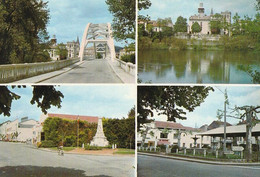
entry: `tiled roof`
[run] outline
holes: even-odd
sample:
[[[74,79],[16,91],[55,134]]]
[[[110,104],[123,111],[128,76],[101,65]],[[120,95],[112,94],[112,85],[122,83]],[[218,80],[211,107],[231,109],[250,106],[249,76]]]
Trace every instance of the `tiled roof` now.
[[[224,126],[224,122],[220,121],[214,121],[208,126],[208,130],[214,129],[219,127]],[[231,124],[227,122],[226,123],[227,126],[231,126]]]
[[[180,129],[184,129],[186,128],[182,125],[178,123],[172,122],[167,122],[159,121],[155,121],[155,127],[160,128],[167,128]]]
[[[242,125],[228,126],[226,127],[226,131],[227,135],[230,134],[244,134],[245,136],[246,132],[246,125],[244,124]],[[218,127],[220,128],[216,128],[202,133],[200,133],[200,135],[204,135],[208,136],[213,135],[211,136],[216,135],[223,135],[224,133],[224,127]],[[254,137],[254,134],[259,134],[260,132],[260,124],[256,124],[252,129],[252,134]]]
[[[79,119],[78,118],[83,121],[86,121],[90,123],[98,123],[98,117],[96,116],[86,116],[76,115],[62,114],[48,113],[48,117],[56,117],[64,119],[75,120]]]

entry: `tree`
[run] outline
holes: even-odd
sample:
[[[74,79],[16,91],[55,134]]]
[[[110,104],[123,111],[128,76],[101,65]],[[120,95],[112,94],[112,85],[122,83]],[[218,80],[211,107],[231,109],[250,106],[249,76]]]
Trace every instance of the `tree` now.
[[[238,14],[237,12],[233,18],[232,31],[233,35],[237,35],[241,33],[240,18],[240,16]]]
[[[113,34],[116,40],[125,40],[129,38],[131,39],[135,39],[135,20],[136,4],[135,0],[120,0],[122,1],[114,0],[106,0],[106,4],[108,5],[108,10],[112,13],[114,17],[112,25],[113,29]]]
[[[177,32],[187,32],[187,19],[182,17],[183,16],[179,16],[177,19],[176,23],[175,21],[174,31]]]
[[[36,103],[38,107],[40,107],[42,112],[46,114],[48,109],[50,109],[51,106],[55,106],[59,108],[61,107],[61,98],[64,98],[63,94],[59,91],[56,90],[54,86],[32,86],[33,88],[33,96],[30,102],[31,104],[35,104]],[[10,90],[10,87],[6,86],[0,86],[0,114],[2,114],[5,116],[10,116],[12,101],[20,98],[20,96]],[[21,88],[21,85],[17,87]],[[11,87],[14,88],[14,87],[15,86]]]
[[[112,13],[114,17],[112,25],[113,29],[113,34],[116,40],[125,40],[129,38],[130,39],[135,39],[135,27],[136,7],[136,1],[134,0],[119,0],[121,1],[115,0],[106,0],[106,4],[108,5],[108,10]],[[150,8],[151,4],[150,0],[138,0],[138,10]]]
[[[257,113],[260,113],[259,108],[260,110],[260,106],[250,106],[246,105],[246,106],[239,107],[235,107],[235,110],[242,111],[243,111],[243,113],[240,117],[240,119],[242,119],[246,118],[246,158],[247,162],[251,162],[252,160],[252,128],[260,121],[257,118]]]
[[[132,107],[128,113],[128,118],[131,118],[129,117],[134,118],[135,118],[135,105],[133,108]]]
[[[218,13],[217,13],[212,17],[214,18],[210,21],[210,25],[211,33],[214,34],[220,34],[220,30],[223,28],[222,19],[222,15]]]
[[[57,55],[59,55],[61,61],[62,60],[63,60],[67,58],[68,54],[68,50],[66,49],[66,45],[62,43],[60,44],[58,44],[57,49]]]
[[[201,32],[202,28],[201,27],[198,23],[199,22],[195,22],[192,26],[191,29],[192,27],[192,31],[193,33],[197,33]]]
[[[28,62],[34,62],[38,56],[38,55],[42,55],[43,49],[41,44],[48,39],[46,28],[49,18],[49,12],[47,9],[47,3],[39,0],[5,0],[0,3],[0,60],[0,64],[21,63]]]
[[[138,130],[140,130],[140,126],[145,123],[151,122],[148,119],[148,116],[153,117],[154,111],[156,111],[160,115],[166,115],[169,122],[170,121],[176,121],[176,119],[186,119],[185,114],[187,113],[184,111],[193,111],[196,107],[200,105],[208,95],[209,91],[214,91],[214,89],[210,87],[194,86],[193,87],[187,86],[138,86],[137,99],[137,109],[138,113],[137,117],[138,123]]]
[[[255,0],[257,1],[256,4],[256,10],[259,11],[260,9],[260,0]]]

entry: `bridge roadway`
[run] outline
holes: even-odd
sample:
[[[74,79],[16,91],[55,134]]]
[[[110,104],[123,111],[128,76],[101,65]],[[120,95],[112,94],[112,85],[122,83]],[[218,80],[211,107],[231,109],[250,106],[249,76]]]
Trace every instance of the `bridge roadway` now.
[[[80,65],[64,73],[49,79],[45,80],[40,83],[123,83],[120,79],[115,73],[111,67],[106,59],[93,59],[95,60],[85,61]]]

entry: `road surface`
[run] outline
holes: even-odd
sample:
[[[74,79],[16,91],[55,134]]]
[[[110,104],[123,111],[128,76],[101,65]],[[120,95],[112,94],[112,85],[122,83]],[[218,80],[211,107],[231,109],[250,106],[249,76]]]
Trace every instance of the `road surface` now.
[[[134,177],[135,171],[133,167],[134,165],[134,156],[109,156],[66,154],[66,151],[64,156],[60,156],[55,152],[49,152],[42,150],[37,149],[25,144],[18,143],[14,143],[0,142],[0,177],[25,177],[29,176],[38,177],[48,177],[52,176],[59,177],[83,177],[87,176],[102,177]]]
[[[260,166],[232,166],[214,165],[198,163],[171,159],[156,157],[142,155],[138,155],[138,162],[137,169],[138,177],[260,177]]]
[[[67,72],[57,76],[49,79],[42,82],[40,83],[122,83],[122,82],[112,69],[106,59],[94,59],[96,60],[84,61],[83,64],[82,64]]]

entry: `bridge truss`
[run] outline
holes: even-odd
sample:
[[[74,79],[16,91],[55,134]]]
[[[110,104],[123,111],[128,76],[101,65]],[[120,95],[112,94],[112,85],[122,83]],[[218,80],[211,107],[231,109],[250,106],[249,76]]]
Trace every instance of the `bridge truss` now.
[[[88,23],[85,29],[82,39],[79,55],[81,61],[85,59],[94,59],[98,58],[98,53],[103,58],[107,58],[113,60],[114,60],[116,56],[115,52],[114,41],[113,41],[111,25],[110,23],[104,24],[96,24]]]

